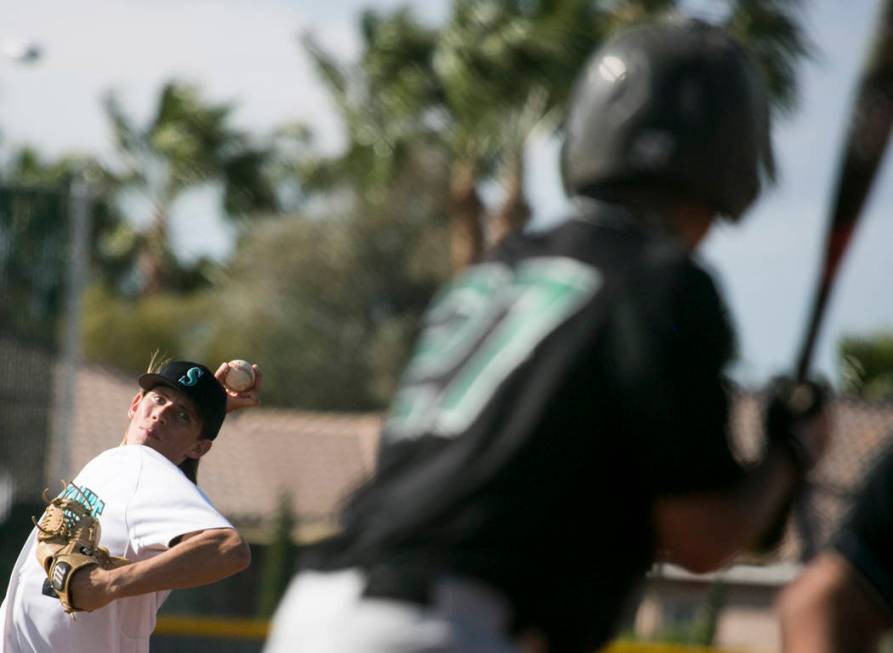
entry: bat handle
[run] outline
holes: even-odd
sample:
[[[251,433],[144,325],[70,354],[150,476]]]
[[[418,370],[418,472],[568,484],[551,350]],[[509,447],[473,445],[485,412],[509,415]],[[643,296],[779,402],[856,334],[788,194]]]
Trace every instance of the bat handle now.
[[[825,307],[828,301],[830,286],[829,281],[824,280],[814,298],[808,324],[807,333],[796,364],[796,380],[805,381],[808,377],[812,358],[817,338],[825,313]]]
[[[802,482],[791,494],[789,498],[779,507],[777,513],[773,518],[769,525],[757,539],[752,547],[752,551],[759,555],[767,555],[771,553],[779,547],[784,537],[789,516],[791,514],[795,499],[799,496],[802,485]]]

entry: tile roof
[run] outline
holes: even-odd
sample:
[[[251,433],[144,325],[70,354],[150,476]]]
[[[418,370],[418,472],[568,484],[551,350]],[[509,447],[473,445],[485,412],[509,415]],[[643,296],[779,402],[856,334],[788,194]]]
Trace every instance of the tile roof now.
[[[325,527],[345,494],[372,472],[380,420],[377,415],[367,414],[346,415],[302,411],[257,409],[227,420],[210,453],[202,461],[199,471],[199,482],[222,512],[244,526],[263,526],[273,519],[282,494],[288,494],[305,531],[315,525]]]
[[[381,415],[370,413],[346,414],[263,408],[229,416],[210,453],[200,463],[199,482],[218,508],[241,528],[255,529],[256,537],[262,537],[274,516],[282,493],[290,495],[305,537],[315,528],[325,528],[347,491],[372,472]],[[814,528],[816,545],[826,541],[865,475],[870,464],[893,433],[893,404],[875,404],[849,399],[836,400],[834,436],[830,450],[813,475],[804,495]],[[99,452],[118,443],[127,425],[126,409],[136,389],[134,378],[103,366],[85,364],[79,369],[71,436],[71,466],[76,471]],[[757,459],[760,448],[760,394],[745,392],[735,394],[732,427],[735,443],[743,459]],[[792,526],[781,550],[781,559],[795,560],[802,549],[801,532]]]

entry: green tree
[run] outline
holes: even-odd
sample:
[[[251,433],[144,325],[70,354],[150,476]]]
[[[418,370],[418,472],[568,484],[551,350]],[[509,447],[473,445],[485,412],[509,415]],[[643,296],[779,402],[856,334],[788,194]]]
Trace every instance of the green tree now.
[[[457,0],[433,57],[433,71],[443,88],[444,112],[451,116],[451,127],[445,135],[454,158],[451,179],[454,267],[459,268],[478,258],[488,244],[525,225],[531,213],[524,192],[524,155],[527,138],[537,128],[552,132],[557,126],[559,112],[580,66],[600,32],[593,10],[593,3],[576,0],[553,2],[530,2],[507,0],[480,2]],[[486,182],[497,182],[502,192],[502,200],[488,214],[480,197],[480,187]]]
[[[608,4],[579,0],[455,0],[449,21],[442,27],[425,27],[407,10],[362,15],[362,51],[356,64],[342,63],[307,37],[303,40],[347,127],[347,147],[335,158],[313,156],[312,133],[299,126],[288,130],[293,196],[315,200],[300,207],[299,216],[262,224],[244,232],[233,262],[201,273],[212,284],[191,324],[186,342],[169,329],[150,342],[170,337],[174,351],[209,360],[241,355],[258,360],[267,372],[267,403],[331,409],[379,408],[390,394],[413,336],[417,319],[435,286],[453,270],[480,256],[488,243],[525,224],[529,214],[523,185],[525,145],[534,130],[557,130],[576,73],[590,51],[611,31],[678,6],[676,0],[625,0]],[[222,142],[218,137],[194,138],[189,134],[228,133],[228,106],[209,107],[193,92],[190,100],[169,87],[156,117],[144,131],[136,130],[113,101],[109,105],[123,158],[136,161],[122,177],[132,188],[157,191],[155,239],[168,249],[166,225],[176,197],[213,177],[216,158],[196,154],[232,150],[204,145]],[[768,71],[778,109],[791,108],[796,88],[795,63],[809,48],[798,26],[798,2],[777,0],[725,0],[716,16],[751,43]],[[503,191],[493,205],[485,207],[480,188],[499,183]],[[171,315],[161,301],[146,314]]]
[[[209,361],[243,352],[264,368],[266,404],[337,410],[364,410],[382,407],[389,398],[413,340],[418,319],[449,267],[445,243],[445,190],[441,184],[446,164],[432,152],[416,152],[411,162],[383,196],[358,197],[355,204],[323,219],[294,217],[260,225],[243,239],[232,261],[216,279],[209,297],[214,322],[206,349]]]
[[[893,332],[882,332],[870,336],[858,337],[850,336],[841,340],[838,350],[841,368],[841,375],[844,392],[869,400],[893,400]]]
[[[425,27],[405,8],[389,14],[367,12],[362,19],[363,48],[358,64],[342,64],[308,39],[304,41],[348,126],[349,144],[343,157],[318,168],[328,182],[349,170],[360,186],[383,187],[399,169],[410,142],[423,142],[442,149],[450,160],[448,208],[452,227],[452,257],[456,269],[479,257],[488,243],[525,224],[530,214],[524,191],[524,150],[529,137],[537,128],[549,131],[558,128],[576,73],[589,53],[612,31],[683,6],[675,0],[623,0],[606,4],[584,0],[455,0],[449,22],[439,29]],[[750,44],[766,72],[775,107],[783,112],[792,108],[797,94],[796,64],[811,49],[799,23],[799,2],[792,0],[729,0],[722,4],[717,19]],[[482,184],[497,182],[502,188],[502,198],[488,213],[480,194]]]
[[[145,368],[149,354],[157,349],[169,355],[213,362],[242,356],[258,362],[265,371],[264,405],[340,410],[380,409],[390,397],[414,337],[417,322],[437,285],[447,273],[445,190],[441,184],[446,164],[433,152],[415,152],[411,163],[382,196],[359,197],[324,218],[293,216],[260,223],[239,241],[234,257],[211,275],[209,288],[188,294],[163,293],[132,299],[117,297],[102,286],[90,289],[85,300],[84,338],[86,358],[136,372]]]
[[[138,127],[126,114],[113,92],[106,96],[104,106],[113,129],[120,167],[117,175],[124,202],[137,196],[151,203],[151,218],[148,227],[141,233],[138,245],[143,294],[151,294],[166,290],[191,290],[202,280],[201,270],[186,270],[171,249],[169,227],[176,203],[186,192],[218,183],[222,186],[222,214],[234,221],[274,212],[279,205],[270,166],[274,158],[272,146],[257,143],[246,133],[231,125],[232,105],[208,103],[195,86],[171,81],[162,88],[153,117],[145,127]]]
[[[111,291],[103,285],[97,284],[88,289],[84,297],[83,322],[83,352],[86,360],[103,364],[135,374],[144,371],[153,352],[158,351],[167,356],[205,361],[205,346],[211,331],[211,307],[206,291],[188,294],[160,293],[139,298],[130,298]],[[227,360],[234,357],[230,351],[218,360]]]
[[[64,155],[56,159],[48,159],[32,147],[26,146],[13,151],[8,157],[0,174],[0,182],[19,193],[28,192],[35,195],[60,195],[57,213],[48,226],[56,235],[61,225],[67,225],[69,202],[68,194],[73,180],[80,179],[88,181],[91,193],[91,232],[89,236],[89,249],[93,272],[102,283],[119,291],[125,287],[134,262],[136,251],[136,233],[125,219],[113,200],[117,180],[98,160],[88,155]],[[64,259],[59,263],[65,265]]]

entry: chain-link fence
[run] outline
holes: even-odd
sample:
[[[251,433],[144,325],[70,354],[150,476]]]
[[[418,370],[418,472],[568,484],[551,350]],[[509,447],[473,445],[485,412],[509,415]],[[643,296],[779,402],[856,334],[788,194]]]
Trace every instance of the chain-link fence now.
[[[893,402],[871,402],[851,398],[836,401],[834,415],[834,437],[829,450],[805,489],[803,497],[793,519],[794,528],[802,541],[799,553],[802,559],[809,559],[834,536],[835,530],[848,512],[864,481],[893,439]]]
[[[789,521],[787,534],[777,557],[792,561],[808,559],[820,548],[827,544],[857,496],[863,482],[875,462],[893,439],[893,402],[872,402],[853,397],[836,397],[833,404],[832,438],[828,451],[801,490],[798,503]],[[736,393],[734,399],[733,430],[736,444],[744,459],[753,460],[759,455],[762,447],[762,416],[763,396],[758,393]]]
[[[60,332],[65,305],[71,236],[69,229],[69,194],[67,189],[0,186],[0,480],[0,492],[6,493],[2,503],[10,508],[19,501],[37,501],[42,488],[52,427],[53,391],[53,368],[61,353]]]
[[[47,188],[0,186],[0,568],[4,577],[0,584],[4,589],[10,571],[31,525],[30,516],[40,509],[40,493],[46,482],[45,474],[54,426],[54,369],[63,349],[59,336],[63,323],[70,258],[69,195],[67,188]]]

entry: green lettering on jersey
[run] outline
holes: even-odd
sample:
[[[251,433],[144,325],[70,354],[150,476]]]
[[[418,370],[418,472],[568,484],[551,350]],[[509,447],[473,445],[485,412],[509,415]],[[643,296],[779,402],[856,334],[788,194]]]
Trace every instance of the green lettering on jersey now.
[[[497,300],[500,291],[512,282],[511,270],[503,265],[488,264],[475,266],[451,285],[436,298],[431,311],[426,318],[427,325],[420,338],[407,371],[409,378],[419,378],[444,372],[453,367],[457,361],[474,347],[482,331],[497,318],[501,305]]]
[[[503,264],[476,265],[441,293],[428,316],[424,330],[391,409],[385,430],[388,437],[399,439],[418,437],[426,433],[454,438],[472,423],[508,375],[529,357],[538,344],[593,296],[600,286],[600,275],[596,270],[574,259],[556,257],[531,259],[520,264],[515,271]],[[445,375],[446,383],[434,379],[439,375]]]
[[[94,517],[98,517],[104,512],[105,503],[95,492],[85,487],[79,487],[70,481],[60,495],[61,498],[72,499],[82,504]]]

